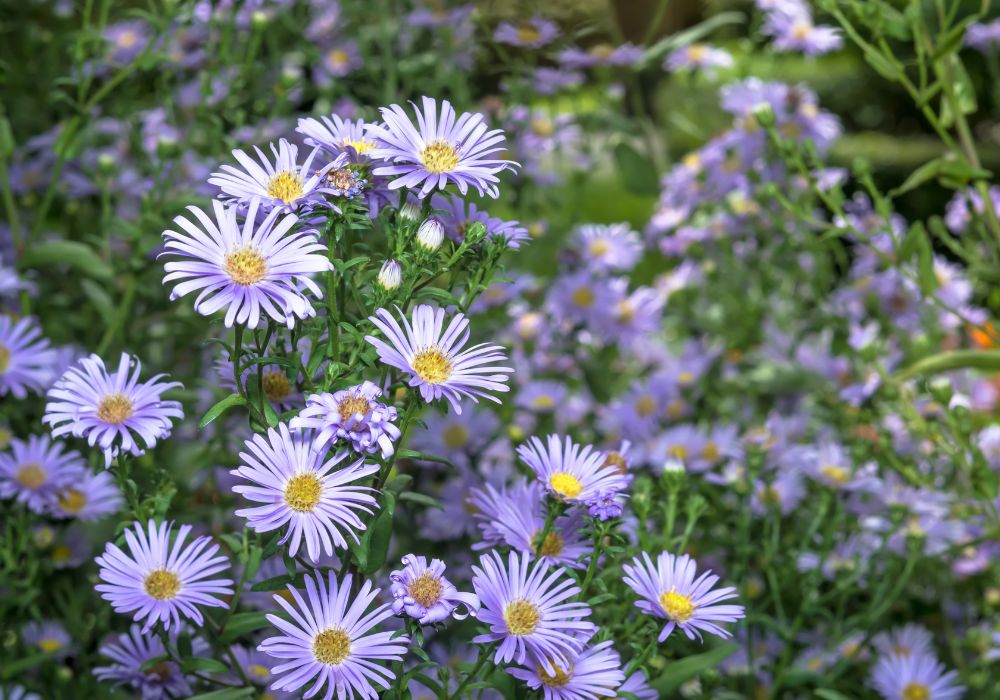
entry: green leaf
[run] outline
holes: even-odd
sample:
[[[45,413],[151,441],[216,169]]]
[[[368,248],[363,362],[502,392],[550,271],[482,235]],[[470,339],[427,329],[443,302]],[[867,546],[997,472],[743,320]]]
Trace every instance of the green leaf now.
[[[227,665],[215,659],[202,657],[190,657],[182,660],[181,667],[184,672],[228,673],[230,669]]]
[[[620,141],[614,148],[614,155],[626,189],[636,194],[645,195],[656,195],[659,191],[659,181],[656,169],[652,162],[641,154],[628,144]]]
[[[691,656],[675,661],[669,662],[665,672],[650,685],[664,697],[675,691],[686,681],[707,670],[715,668],[726,658],[735,652],[739,646],[735,644],[727,644],[697,655]]]
[[[938,285],[937,277],[934,268],[934,263],[932,247],[925,230],[920,225],[920,232],[916,241],[917,245],[918,282],[923,293],[928,296],[934,293]]]
[[[955,350],[926,357],[895,373],[894,378],[901,381],[918,376],[925,376],[960,369],[974,369],[992,372],[1000,372],[1000,350]]]
[[[411,459],[444,464],[450,467],[454,468],[454,464],[449,460],[443,457],[437,456],[422,452],[410,449],[401,449],[398,454],[398,459]]]
[[[269,578],[254,584],[250,587],[252,592],[266,592],[284,589],[289,583],[294,582],[294,577],[290,575],[284,574],[279,576]]]
[[[650,47],[645,53],[643,60],[643,64],[647,65],[657,60],[671,51],[698,41],[710,34],[720,27],[732,24],[742,24],[748,21],[745,14],[735,11],[729,11],[716,14],[693,27],[669,36]]]
[[[958,109],[963,114],[972,114],[979,108],[975,90],[970,77],[958,56],[953,54],[945,59],[950,63],[952,84],[949,88],[954,91]],[[940,120],[943,127],[948,128],[952,126],[955,118],[950,100],[946,99],[942,101]]]
[[[850,700],[849,697],[839,692],[829,689],[821,688],[815,690],[815,695],[823,700]]]
[[[114,305],[104,286],[97,283],[93,280],[87,279],[81,279],[80,284],[82,290],[87,298],[100,315],[106,326],[112,324],[114,317]]]
[[[375,518],[367,527],[358,542],[349,542],[350,549],[362,573],[369,574],[381,568],[385,562],[392,531],[393,518],[395,507],[395,498],[391,491],[383,491],[384,504],[381,510]]]
[[[39,268],[62,264],[76,269],[83,274],[99,280],[107,281],[112,279],[113,271],[110,265],[99,257],[89,246],[76,241],[54,240],[33,245],[25,251],[19,262],[21,268]]]
[[[170,656],[167,654],[161,654],[146,660],[141,664],[140,669],[142,671],[148,671],[162,662],[170,660]]]
[[[189,697],[189,700],[240,700],[251,697],[255,694],[256,690],[251,687],[246,687],[242,688],[229,688],[212,691]]]
[[[399,500],[411,502],[430,508],[435,508],[440,510],[444,510],[443,506],[438,500],[424,494],[413,491],[407,491],[400,494]]]
[[[221,643],[228,643],[246,634],[269,626],[271,624],[266,619],[264,612],[246,612],[235,614],[228,620],[225,627],[221,632],[220,639]]]
[[[212,422],[228,410],[236,406],[241,406],[245,405],[245,400],[237,393],[233,393],[219,401],[206,412],[199,422],[199,428],[203,429]]]

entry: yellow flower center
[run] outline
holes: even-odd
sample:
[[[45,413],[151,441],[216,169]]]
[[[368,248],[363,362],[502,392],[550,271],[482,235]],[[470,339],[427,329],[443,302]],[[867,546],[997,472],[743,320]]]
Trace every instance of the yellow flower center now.
[[[676,418],[682,414],[686,407],[685,403],[681,398],[676,400],[667,405],[667,413],[669,417]]]
[[[905,656],[907,657],[911,655],[911,650],[908,646],[901,644],[897,643],[892,645],[892,650],[894,655],[901,656]]]
[[[849,479],[849,474],[848,470],[842,467],[834,465],[826,465],[820,468],[820,472],[827,480],[838,486],[845,484]]]
[[[10,364],[11,354],[10,350],[7,346],[0,344],[0,373],[6,372]]]
[[[341,664],[350,654],[351,646],[351,640],[346,630],[339,628],[331,628],[320,633],[314,638],[312,650],[314,657],[321,663],[332,666]]]
[[[424,608],[428,608],[435,604],[440,600],[443,589],[440,579],[433,575],[431,572],[425,571],[407,586],[407,591],[408,595]]]
[[[539,118],[532,121],[532,129],[535,134],[542,137],[547,137],[553,135],[555,131],[555,126],[551,120],[543,118]]]
[[[793,25],[791,32],[792,36],[797,40],[802,41],[807,39],[812,30],[812,26],[806,22],[798,22]]]
[[[537,42],[540,37],[540,33],[534,25],[528,24],[522,24],[517,31],[517,35],[520,41],[527,44]]]
[[[589,53],[591,56],[600,60],[607,60],[613,54],[614,48],[607,44],[600,44],[590,48]]]
[[[451,172],[459,165],[459,155],[455,147],[441,138],[428,144],[421,150],[420,159],[428,173],[439,174]]]
[[[371,407],[370,403],[365,397],[358,395],[349,395],[338,403],[337,409],[342,419],[348,417],[352,417],[357,414],[365,415],[370,411]]]
[[[57,545],[52,551],[50,556],[54,563],[61,563],[69,561],[72,555],[72,552],[68,546],[64,545]]]
[[[536,668],[539,678],[546,687],[553,688],[560,688],[566,685],[573,676],[573,667],[571,664],[569,670],[564,670],[549,660],[553,668],[554,674],[550,675],[540,663]]]
[[[616,305],[615,316],[616,320],[620,323],[625,324],[631,323],[636,318],[636,310],[633,304],[627,300],[622,300]]]
[[[596,297],[594,291],[588,287],[579,287],[572,292],[571,296],[571,300],[574,305],[584,308],[589,308],[594,302]]]
[[[87,504],[87,500],[84,493],[74,488],[69,488],[58,496],[58,504],[61,510],[70,513],[80,513]]]
[[[174,573],[166,569],[162,568],[154,570],[147,575],[144,580],[144,590],[148,595],[157,600],[166,600],[174,598],[181,589],[181,582],[178,576]]]
[[[100,402],[96,412],[97,418],[106,423],[113,425],[119,425],[129,419],[134,413],[134,407],[130,398],[124,394],[119,392],[115,392],[107,395]]]
[[[122,48],[128,49],[135,45],[138,41],[138,34],[132,30],[126,30],[121,33],[118,38],[118,45]]]
[[[536,549],[535,544],[540,533],[537,532],[532,535],[532,548],[535,553],[541,556],[545,556],[549,557],[558,556],[563,550],[565,546],[565,542],[562,536],[554,532],[550,532],[545,538],[541,546],[540,551]]]
[[[524,636],[533,633],[540,623],[541,613],[537,606],[523,598],[514,601],[507,605],[504,611],[504,620],[509,633],[515,636]]]
[[[435,346],[416,353],[411,363],[411,367],[421,380],[430,384],[442,384],[450,378],[453,370],[453,366],[448,356]]]
[[[567,472],[563,471],[554,473],[549,480],[550,487],[562,498],[574,498],[580,494],[583,488],[581,481],[575,476]]]
[[[689,596],[678,593],[672,588],[670,591],[662,593],[659,598],[660,605],[670,620],[679,623],[686,622],[692,618],[696,607]]]
[[[57,651],[63,647],[63,643],[59,640],[49,638],[51,639],[43,639],[38,642],[37,645],[43,652],[50,653]]]
[[[710,462],[714,462],[718,460],[720,456],[720,451],[717,445],[713,442],[709,440],[703,448],[702,453],[703,458]]]
[[[648,394],[644,394],[636,403],[636,411],[640,417],[647,417],[654,414],[657,408],[657,403],[654,397]]]
[[[667,451],[668,455],[676,459],[683,461],[688,457],[688,451],[686,447],[682,445],[674,445],[669,447]]]
[[[280,370],[265,369],[262,374],[262,384],[263,390],[268,399],[273,403],[278,403],[288,398],[292,391],[292,386],[290,381],[284,371]]]
[[[608,453],[607,452],[603,466],[606,467],[611,467],[621,474],[628,474],[628,467],[626,458],[620,452],[612,451]]]
[[[598,258],[602,257],[608,253],[610,249],[610,243],[605,239],[599,238],[591,241],[588,247],[588,249],[591,255]]]
[[[764,504],[769,505],[777,506],[781,504],[781,496],[777,489],[773,485],[768,485],[761,488],[760,493],[760,498]]]
[[[555,402],[554,398],[548,395],[539,395],[532,400],[532,406],[538,409],[550,409],[555,406]]]
[[[252,675],[261,678],[266,678],[271,674],[268,668],[258,664],[252,664],[248,666],[247,671]]]
[[[700,169],[702,162],[701,156],[697,153],[690,153],[683,158],[682,162],[685,167],[692,170],[696,170]]]
[[[273,198],[281,200],[284,204],[291,204],[304,195],[302,179],[296,174],[286,170],[276,173],[268,180],[266,188],[267,195]]]
[[[707,49],[704,45],[696,44],[692,44],[688,49],[688,58],[694,63],[699,63],[707,56]]]
[[[688,371],[682,371],[678,376],[678,383],[685,386],[692,384],[695,380],[695,376],[692,372]]]
[[[314,473],[300,473],[289,479],[284,489],[283,497],[286,504],[293,510],[300,513],[311,512],[319,502],[322,490],[322,483]]]
[[[355,140],[345,137],[342,142],[342,144],[345,148],[350,147],[354,149],[359,155],[364,153],[376,147],[375,142],[363,139],[361,140]]]
[[[267,273],[267,264],[263,255],[251,247],[243,247],[226,256],[224,264],[224,270],[236,284],[247,286],[256,284],[263,280]]]
[[[332,66],[337,68],[345,66],[349,63],[349,54],[345,51],[341,49],[334,49],[327,54],[328,61]]]
[[[28,489],[37,489],[43,485],[47,479],[47,475],[45,471],[39,463],[27,463],[20,466],[18,470],[15,478],[18,483]]]
[[[916,682],[909,682],[904,688],[901,695],[902,700],[928,700],[931,698],[930,689],[927,685]]]
[[[458,449],[463,447],[469,442],[469,431],[465,426],[459,423],[453,423],[446,426],[442,432],[442,438],[445,445],[451,449]]]

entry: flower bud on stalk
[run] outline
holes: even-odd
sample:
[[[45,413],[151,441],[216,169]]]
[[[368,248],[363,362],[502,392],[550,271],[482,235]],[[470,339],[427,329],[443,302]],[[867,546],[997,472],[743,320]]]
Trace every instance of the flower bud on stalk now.
[[[407,222],[414,222],[420,219],[420,209],[412,203],[406,203],[399,211],[398,215],[401,220]]]
[[[397,289],[401,286],[402,272],[401,266],[398,261],[390,259],[385,261],[382,266],[377,279],[379,286],[384,290],[390,292]]]
[[[426,219],[420,226],[417,233],[417,244],[421,249],[429,252],[433,252],[439,249],[443,242],[444,238],[444,229],[442,224],[436,219]]]
[[[686,469],[684,464],[681,460],[673,458],[668,458],[663,466],[662,473],[662,478],[668,491],[678,491],[684,484],[686,477]]]

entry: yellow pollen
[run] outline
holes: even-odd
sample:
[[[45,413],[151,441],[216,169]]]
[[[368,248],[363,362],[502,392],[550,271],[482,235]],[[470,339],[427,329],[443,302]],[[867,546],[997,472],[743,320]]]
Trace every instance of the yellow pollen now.
[[[63,643],[56,639],[42,639],[36,644],[43,652],[50,653],[57,651],[63,647]]]
[[[720,451],[717,445],[714,442],[708,441],[702,450],[702,457],[710,462],[714,462],[718,460],[720,456]]]
[[[247,670],[251,675],[262,678],[266,678],[271,674],[268,668],[258,664],[252,664],[248,666]]]
[[[522,24],[517,31],[517,35],[520,41],[527,44],[537,42],[540,37],[540,33],[534,25],[528,24]]]
[[[454,146],[441,138],[428,144],[421,150],[420,159],[428,173],[439,174],[451,172],[459,165],[459,155]]]
[[[931,696],[929,687],[924,684],[916,682],[909,682],[903,689],[901,696],[902,700],[930,700]]]
[[[675,418],[681,415],[686,408],[685,401],[678,399],[669,404],[667,407],[667,413],[670,418]]]
[[[550,395],[539,395],[532,400],[532,406],[538,409],[552,409],[555,405],[555,400]]]
[[[796,22],[791,29],[791,33],[794,38],[801,41],[807,39],[812,30],[812,26],[806,22]]]
[[[157,600],[166,600],[174,598],[181,589],[181,582],[178,576],[174,573],[166,569],[161,568],[154,570],[147,575],[144,580],[144,590],[148,595]]]
[[[707,56],[707,49],[704,45],[698,44],[691,44],[688,49],[688,58],[694,63],[699,63]]]
[[[537,673],[540,679],[545,686],[551,688],[560,688],[566,685],[573,676],[573,667],[571,664],[568,671],[562,669],[550,660],[552,666],[554,671],[554,675],[550,675],[541,664],[537,664]]]
[[[603,467],[611,467],[621,474],[628,474],[628,467],[626,458],[620,452],[612,451],[606,455]]]
[[[692,372],[688,371],[684,371],[678,374],[678,383],[685,386],[692,384],[695,380],[695,376]]]
[[[683,165],[689,169],[694,170],[700,169],[702,162],[701,156],[697,153],[690,153],[683,158],[682,161]]]
[[[285,503],[293,510],[300,513],[311,512],[319,502],[322,490],[322,483],[314,473],[300,473],[289,479],[285,486],[283,495]]]
[[[550,487],[562,498],[574,498],[580,494],[583,488],[581,481],[576,476],[564,471],[554,473],[550,478],[549,483]]]
[[[337,408],[342,420],[348,417],[352,417],[357,414],[365,415],[370,411],[371,407],[370,403],[365,397],[358,395],[350,395],[340,401]]]
[[[635,319],[636,313],[634,305],[625,299],[616,305],[616,310],[615,317],[617,321],[623,324],[631,323]]]
[[[684,461],[688,456],[688,451],[686,447],[682,445],[674,445],[669,447],[667,451],[669,456]]]
[[[74,488],[69,488],[58,496],[58,504],[61,510],[70,513],[80,513],[87,504],[87,500],[84,493]]]
[[[565,541],[558,533],[552,532],[546,535],[539,552],[534,545],[540,532],[537,532],[532,535],[532,548],[535,553],[541,556],[546,556],[550,557],[557,556],[562,552],[565,546]]]
[[[827,480],[838,486],[845,484],[849,479],[849,473],[845,468],[834,465],[826,465],[821,467],[820,472]]]
[[[328,183],[337,189],[344,191],[350,190],[354,182],[352,171],[346,168],[331,170],[326,175],[326,179]]]
[[[0,373],[6,372],[10,365],[11,353],[7,346],[0,344]]]
[[[691,619],[694,614],[695,607],[690,597],[676,592],[673,588],[670,591],[662,593],[659,598],[660,605],[670,620],[678,623],[682,623]]]
[[[258,251],[250,247],[243,247],[226,256],[224,263],[224,270],[236,284],[247,286],[256,284],[263,280],[267,273],[267,264],[263,255]]]
[[[423,607],[428,608],[437,603],[440,599],[443,591],[443,587],[438,577],[434,576],[431,572],[425,571],[407,586],[407,594]]]
[[[605,44],[601,44],[593,47],[588,51],[591,56],[600,60],[606,60],[612,55],[614,50],[612,46]]]
[[[266,188],[267,195],[273,198],[281,200],[284,204],[291,204],[303,196],[304,192],[302,179],[296,174],[286,170],[276,173],[268,180]]]
[[[342,143],[345,148],[350,147],[354,149],[356,153],[360,155],[374,148],[376,144],[372,141],[366,140],[355,140],[345,137],[342,142]]]
[[[118,40],[118,45],[122,48],[128,49],[135,45],[138,41],[138,34],[134,31],[130,30],[126,30],[119,35]]]
[[[594,291],[587,287],[579,287],[572,292],[571,296],[571,300],[574,305],[584,308],[589,308],[594,302],[596,297]]]
[[[588,249],[591,255],[598,258],[602,257],[608,253],[610,249],[610,244],[606,239],[600,238],[590,242]]]
[[[457,449],[464,447],[469,442],[469,431],[464,425],[457,423],[453,423],[446,426],[442,432],[442,438],[444,443],[448,448]]]
[[[96,413],[98,419],[106,423],[114,425],[119,425],[129,419],[134,413],[134,407],[130,398],[124,394],[119,392],[114,392],[103,397],[98,406]]]
[[[347,632],[341,628],[331,628],[320,633],[314,638],[312,649],[314,657],[321,663],[332,666],[339,665],[349,656],[351,648],[351,641]]]
[[[657,403],[653,395],[645,394],[636,402],[636,411],[640,417],[648,417],[654,414],[657,409]]]
[[[57,545],[52,551],[50,556],[53,562],[58,563],[69,561],[71,557],[72,552],[68,546],[64,545]]]
[[[430,384],[441,384],[447,381],[451,376],[453,368],[450,358],[437,347],[431,347],[417,353],[411,362],[411,367],[420,379]]]
[[[540,119],[533,120],[532,125],[532,129],[537,136],[546,137],[553,135],[555,128],[553,122],[548,119]]]
[[[901,644],[893,644],[892,649],[893,653],[898,656],[907,656],[907,657],[911,655],[911,650],[908,646]]]
[[[341,67],[347,65],[349,62],[349,54],[345,51],[341,49],[334,49],[327,54],[327,57],[330,64],[335,67]]]
[[[28,489],[35,490],[42,486],[47,480],[47,474],[40,464],[36,463],[27,463],[20,466],[18,470],[15,478],[18,483]]]
[[[514,601],[507,605],[504,611],[504,620],[509,633],[515,636],[524,636],[533,633],[540,623],[541,614],[537,606],[523,598]]]
[[[292,391],[291,383],[284,371],[265,369],[262,374],[262,384],[263,390],[268,399],[273,403],[278,403],[288,398]]]

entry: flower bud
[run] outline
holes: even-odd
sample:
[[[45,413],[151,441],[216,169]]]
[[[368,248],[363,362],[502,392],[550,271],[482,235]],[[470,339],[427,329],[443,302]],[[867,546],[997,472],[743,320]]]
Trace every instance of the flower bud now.
[[[417,221],[420,217],[420,209],[412,203],[407,202],[399,211],[399,218],[404,221],[413,222]]]
[[[662,478],[668,490],[679,490],[684,483],[686,476],[686,468],[682,460],[671,457],[665,461],[662,470]]]
[[[382,266],[377,279],[379,285],[386,291],[393,291],[399,288],[401,283],[402,271],[400,263],[398,261],[390,259],[385,261]]]
[[[417,233],[417,243],[419,247],[429,252],[433,252],[440,248],[444,238],[444,229],[442,224],[436,219],[431,218],[424,221],[420,226]]]

